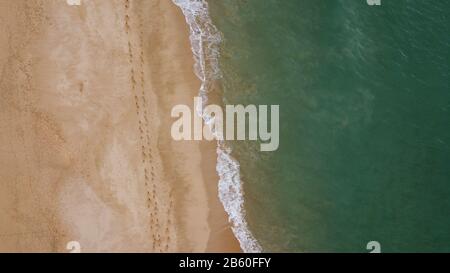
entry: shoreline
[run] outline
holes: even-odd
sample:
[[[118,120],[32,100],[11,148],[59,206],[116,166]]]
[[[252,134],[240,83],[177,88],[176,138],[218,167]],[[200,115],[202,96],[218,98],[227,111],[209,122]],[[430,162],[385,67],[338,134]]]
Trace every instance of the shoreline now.
[[[165,108],[162,115],[168,118],[162,122],[166,124],[167,131],[162,134],[161,139],[170,139],[166,145],[173,148],[169,152],[163,155],[163,160],[174,162],[180,157],[189,157],[191,167],[173,180],[182,181],[191,189],[196,197],[204,204],[189,212],[184,216],[193,222],[197,222],[199,211],[204,211],[208,226],[208,233],[207,240],[202,239],[203,251],[210,252],[241,252],[239,244],[233,234],[225,211],[218,197],[218,183],[219,179],[216,170],[217,155],[216,154],[216,142],[201,141],[191,142],[177,142],[172,140],[170,134],[170,128],[174,119],[170,118],[170,111],[172,107],[178,104],[192,105],[194,96],[198,96],[198,91],[201,83],[194,73],[194,61],[189,40],[189,29],[181,10],[170,1],[159,2],[170,14],[164,22],[165,27],[175,29],[176,35],[169,35],[170,31],[163,31],[173,44],[165,49],[171,51],[168,55],[177,56],[177,64],[171,67],[170,70],[183,78],[185,82],[169,90],[161,89],[164,98],[160,98]],[[191,224],[181,225],[186,227],[184,237],[191,237],[199,227]],[[186,203],[191,201],[184,197],[186,188],[179,193],[178,200],[182,200]],[[169,86],[172,82],[170,75],[167,80]],[[171,92],[171,98],[167,99],[167,91]],[[198,165],[197,169],[193,168],[193,164]],[[184,207],[188,204],[180,204],[180,207]],[[162,79],[165,75],[157,75]],[[196,182],[188,182],[187,178]],[[169,62],[162,62],[160,64],[166,64]],[[177,168],[173,165],[171,169]],[[198,234],[199,238],[204,236]],[[159,50],[152,50],[158,53]]]
[[[170,136],[170,109],[176,104],[191,104],[193,96],[197,95],[200,84],[193,71],[193,59],[189,41],[189,32],[180,9],[170,1],[115,0],[111,1],[82,1],[82,6],[69,6],[63,1],[31,1],[19,0],[2,3],[4,22],[0,44],[0,61],[4,66],[1,84],[1,111],[0,128],[6,132],[0,139],[0,198],[0,252],[68,252],[66,242],[79,241],[83,252],[240,252],[239,244],[233,235],[224,210],[218,198],[215,165],[217,158],[214,143],[175,143]]]
[[[196,75],[201,81],[201,86],[197,95],[203,99],[204,105],[211,104],[222,105],[223,101],[221,97],[223,95],[220,89],[219,84],[222,74],[220,67],[220,46],[223,36],[213,23],[209,13],[209,3],[205,0],[194,1],[184,0],[172,0],[182,11],[189,29],[190,37],[190,44],[194,59],[194,70]],[[218,181],[216,196],[218,196],[232,229],[235,238],[238,242],[243,252],[261,252],[262,248],[249,230],[245,215],[243,186],[240,176],[240,164],[231,154],[231,150],[224,141],[216,141],[216,177]],[[210,116],[201,113],[203,121],[210,120]]]

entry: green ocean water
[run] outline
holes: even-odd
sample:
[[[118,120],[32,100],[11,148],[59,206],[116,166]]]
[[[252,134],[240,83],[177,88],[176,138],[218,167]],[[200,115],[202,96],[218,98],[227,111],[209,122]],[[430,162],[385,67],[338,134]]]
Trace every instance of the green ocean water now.
[[[368,252],[365,247],[369,241],[379,241],[382,252],[413,252],[450,251],[450,12],[450,0],[381,0],[381,6],[370,6],[363,0],[208,0],[214,25],[223,33],[220,64],[223,75],[221,82],[225,104],[280,104],[280,149],[275,152],[259,152],[259,144],[251,142],[232,142],[233,154],[241,163],[241,177],[244,184],[246,217],[251,231],[265,251],[322,252]]]

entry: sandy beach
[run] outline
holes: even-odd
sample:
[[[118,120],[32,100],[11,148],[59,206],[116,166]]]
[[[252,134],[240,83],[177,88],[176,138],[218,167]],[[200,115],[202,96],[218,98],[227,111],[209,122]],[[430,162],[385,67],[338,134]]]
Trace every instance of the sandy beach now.
[[[80,6],[70,6],[63,0],[0,0],[0,252],[67,252],[67,242],[79,241],[82,252],[238,252],[241,248],[232,233],[226,214],[217,196],[216,152],[214,142],[177,142],[172,140],[170,130],[173,120],[170,115],[171,108],[178,104],[192,105],[200,84],[193,71],[193,58],[189,41],[189,31],[181,10],[169,0],[82,0]]]

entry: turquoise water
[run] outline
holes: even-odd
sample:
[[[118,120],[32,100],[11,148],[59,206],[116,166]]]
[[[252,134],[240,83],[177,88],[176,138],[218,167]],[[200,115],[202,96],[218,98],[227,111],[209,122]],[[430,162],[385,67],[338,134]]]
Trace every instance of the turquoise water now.
[[[368,6],[364,0],[209,0],[211,15],[214,23],[223,35],[220,64],[223,75],[221,82],[225,104],[280,104],[280,149],[273,153],[259,152],[259,144],[250,142],[232,142],[233,154],[241,163],[241,178],[244,183],[246,217],[251,231],[265,251],[365,252],[368,241],[379,241],[383,252],[450,251],[450,39],[450,0],[383,0],[380,7]]]

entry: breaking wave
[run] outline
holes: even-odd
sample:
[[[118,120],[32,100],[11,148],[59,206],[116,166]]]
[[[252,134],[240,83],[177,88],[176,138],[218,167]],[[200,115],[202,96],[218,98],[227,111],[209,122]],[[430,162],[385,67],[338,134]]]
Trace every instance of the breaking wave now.
[[[195,61],[194,69],[196,76],[202,81],[199,94],[203,101],[202,109],[197,109],[197,111],[208,124],[211,120],[211,117],[204,115],[202,110],[206,104],[208,99],[207,95],[213,82],[221,77],[221,72],[219,66],[221,35],[212,22],[209,16],[208,3],[204,0],[172,0],[176,5],[180,7],[190,28],[190,38],[191,46]],[[216,169],[219,176],[219,197],[227,213],[232,224],[232,230],[239,242],[241,247],[244,252],[261,252],[262,248],[248,229],[248,225],[245,219],[244,198],[242,184],[240,177],[240,166],[237,160],[231,156],[231,149],[222,141],[217,141],[217,164]]]

